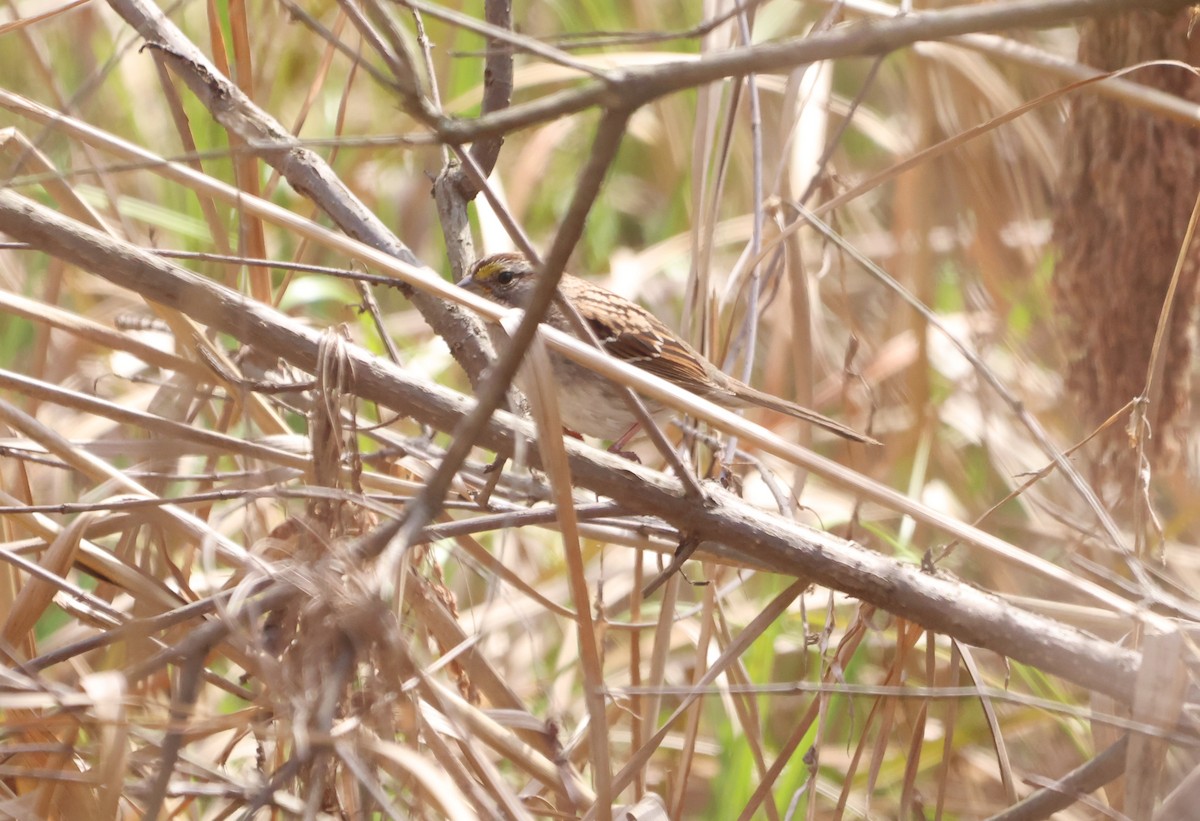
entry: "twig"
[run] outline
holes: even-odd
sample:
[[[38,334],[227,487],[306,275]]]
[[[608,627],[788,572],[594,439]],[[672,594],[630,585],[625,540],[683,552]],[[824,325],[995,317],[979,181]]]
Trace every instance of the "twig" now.
[[[1019,0],[1012,2],[960,6],[949,10],[908,15],[881,22],[859,23],[825,33],[715,53],[694,61],[610,72],[580,88],[556,93],[485,117],[469,120],[444,118],[435,125],[438,138],[449,143],[465,143],[490,135],[507,133],[615,101],[637,107],[672,93],[745,74],[787,71],[808,63],[846,57],[881,55],[923,41],[934,41],[975,32],[1058,25],[1079,17],[1096,17],[1135,9],[1169,11],[1187,7],[1189,0]]]
[[[1077,802],[1081,796],[1086,796],[1123,774],[1129,737],[1127,733],[1105,750],[1087,762],[1000,813],[990,817],[989,821],[1033,821],[1050,817],[1055,813],[1066,809]]]
[[[489,35],[487,42],[483,83],[483,96],[480,113],[484,115],[507,108],[511,102],[514,79],[513,57],[511,49],[505,48],[499,38]],[[503,136],[498,135],[474,142],[470,150],[471,159],[479,175],[467,174],[459,167],[452,175],[451,182],[465,201],[473,200],[479,191],[478,178],[486,179],[494,167],[503,143]],[[485,0],[485,18],[490,25],[502,30],[512,31],[512,7],[511,0]]]

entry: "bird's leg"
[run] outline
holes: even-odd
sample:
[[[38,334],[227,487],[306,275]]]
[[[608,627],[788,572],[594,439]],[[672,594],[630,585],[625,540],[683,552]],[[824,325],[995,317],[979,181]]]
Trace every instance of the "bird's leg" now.
[[[631,451],[626,451],[621,448],[634,436],[640,426],[636,423],[615,442],[606,451],[630,460],[640,464],[641,461],[637,454]],[[564,426],[563,431],[564,435],[578,440],[583,441],[584,437],[579,433]]]
[[[612,443],[608,449],[609,452],[640,464],[641,460],[634,452],[623,449],[636,434],[640,429],[640,423],[634,422],[617,440]]]

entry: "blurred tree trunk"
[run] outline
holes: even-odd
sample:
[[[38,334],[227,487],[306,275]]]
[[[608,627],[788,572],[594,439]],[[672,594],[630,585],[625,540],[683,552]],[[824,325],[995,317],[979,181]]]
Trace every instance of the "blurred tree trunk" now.
[[[1055,297],[1060,314],[1066,318],[1068,352],[1073,361],[1067,383],[1085,425],[1096,426],[1143,390],[1154,336],[1164,299],[1200,185],[1200,130],[1084,90],[1072,98],[1054,231],[1061,255],[1055,278]],[[1081,31],[1079,61],[1106,70],[1164,58],[1200,64],[1200,38],[1189,39],[1190,14],[1139,13],[1087,23]],[[1190,248],[1166,341],[1163,381],[1159,402],[1149,409],[1153,435],[1148,451],[1174,461],[1186,433],[1197,281],[1198,248]],[[1130,78],[1200,103],[1200,80],[1180,67],[1153,67],[1137,71]],[[1096,465],[1107,478],[1132,477],[1133,456],[1122,424],[1104,436]]]

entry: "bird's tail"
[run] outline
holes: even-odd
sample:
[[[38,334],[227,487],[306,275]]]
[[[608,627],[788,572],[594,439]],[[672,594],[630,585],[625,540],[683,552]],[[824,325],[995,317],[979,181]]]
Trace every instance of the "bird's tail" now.
[[[875,445],[882,444],[876,440],[817,412],[743,384],[738,384],[734,389],[735,396],[743,401],[803,420],[852,441]]]

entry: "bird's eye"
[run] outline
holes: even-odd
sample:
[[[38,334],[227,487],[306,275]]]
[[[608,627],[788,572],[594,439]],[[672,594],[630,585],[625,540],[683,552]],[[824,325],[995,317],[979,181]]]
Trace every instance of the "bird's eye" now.
[[[515,279],[515,273],[510,270],[502,270],[496,274],[496,281],[499,285],[504,286],[509,284]]]

